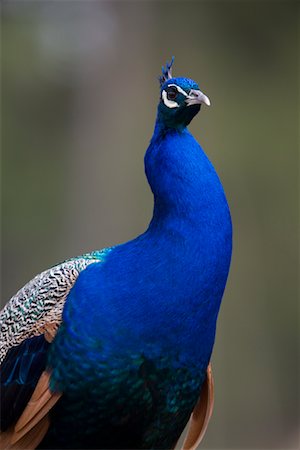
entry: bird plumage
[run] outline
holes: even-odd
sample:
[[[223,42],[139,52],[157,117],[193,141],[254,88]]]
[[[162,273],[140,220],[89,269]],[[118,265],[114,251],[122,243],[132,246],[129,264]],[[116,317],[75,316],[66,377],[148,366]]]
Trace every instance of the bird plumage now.
[[[51,404],[50,419],[38,448],[173,448],[189,418],[205,380],[214,342],[217,317],[229,269],[231,254],[231,223],[229,210],[222,186],[212,165],[197,142],[186,127],[204,104],[210,103],[194,81],[186,78],[172,78],[171,71],[172,62],[162,71],[160,99],[154,133],[145,156],[145,172],[154,197],[153,217],[147,230],[135,239],[124,244],[67,261],[38,276],[14,297],[2,312],[3,327],[6,346],[3,352],[4,392],[19,386],[23,409],[34,387],[22,369],[26,354],[38,378],[46,370],[49,382],[46,392],[50,399],[55,395],[60,397]],[[47,343],[42,334],[49,335],[49,323],[59,329],[52,343]],[[8,426],[18,419],[20,406],[4,426]],[[5,407],[9,407],[9,395]],[[36,435],[43,434],[39,428]]]

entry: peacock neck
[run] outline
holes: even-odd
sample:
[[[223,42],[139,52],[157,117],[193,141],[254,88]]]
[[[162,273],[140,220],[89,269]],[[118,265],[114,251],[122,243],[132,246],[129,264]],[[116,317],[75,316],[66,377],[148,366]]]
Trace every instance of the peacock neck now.
[[[167,127],[157,120],[153,136],[145,156],[145,170],[147,178],[154,196],[154,206],[153,217],[148,230],[161,229],[165,227],[188,227],[198,232],[199,228],[203,233],[205,229],[211,232],[220,228],[223,220],[228,222],[229,212],[223,189],[218,177],[212,165],[199,145],[187,128],[177,129]]]

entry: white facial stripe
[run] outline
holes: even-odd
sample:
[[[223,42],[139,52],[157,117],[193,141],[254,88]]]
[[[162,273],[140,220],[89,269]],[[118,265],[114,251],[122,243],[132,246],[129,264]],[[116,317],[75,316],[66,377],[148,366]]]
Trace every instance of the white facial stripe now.
[[[179,107],[178,103],[174,101],[172,101],[167,98],[167,94],[165,90],[163,90],[162,93],[162,98],[165,105],[170,108],[174,108]]]
[[[175,84],[169,84],[168,87],[172,86],[176,88],[178,92],[179,92],[185,96],[186,97],[188,97],[188,94],[179,86]]]

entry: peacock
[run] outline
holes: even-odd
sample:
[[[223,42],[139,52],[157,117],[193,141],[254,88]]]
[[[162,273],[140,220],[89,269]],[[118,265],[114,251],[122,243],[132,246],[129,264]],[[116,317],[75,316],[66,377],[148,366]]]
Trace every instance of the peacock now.
[[[232,248],[232,226],[229,208],[224,191],[215,169],[187,127],[203,105],[210,106],[210,100],[192,79],[172,76],[173,59],[164,66],[160,78],[160,94],[154,131],[145,155],[145,173],[154,197],[153,216],[146,231],[128,242],[69,259],[37,275],[12,297],[1,312],[1,436],[3,449],[173,449],[190,419],[189,431],[182,448],[195,449],[203,436],[213,407],[213,383],[210,362],[215,336],[217,318],[229,271]]]

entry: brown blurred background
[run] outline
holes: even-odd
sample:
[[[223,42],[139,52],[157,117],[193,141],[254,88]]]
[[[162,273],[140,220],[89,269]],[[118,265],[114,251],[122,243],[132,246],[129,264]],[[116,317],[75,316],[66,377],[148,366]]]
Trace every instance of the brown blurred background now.
[[[66,258],[130,239],[144,230],[151,216],[152,198],[143,173],[143,156],[152,133],[158,98],[158,77],[161,65],[175,54],[174,75],[189,76],[197,80],[212,102],[211,108],[204,108],[190,127],[221,175],[231,208],[234,227],[234,252],[230,276],[219,319],[213,362],[216,386],[216,400],[214,414],[202,447],[209,449],[299,449],[299,343],[297,290],[298,284],[298,124],[299,98],[298,45],[299,3],[287,1],[134,2],[126,1],[11,1],[2,1],[2,159],[3,303],[38,272]]]

